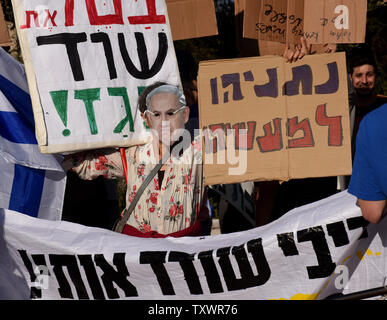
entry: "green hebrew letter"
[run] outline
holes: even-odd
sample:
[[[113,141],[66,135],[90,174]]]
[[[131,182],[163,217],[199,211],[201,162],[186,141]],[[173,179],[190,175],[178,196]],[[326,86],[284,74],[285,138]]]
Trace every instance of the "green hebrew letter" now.
[[[129,121],[129,127],[131,132],[134,132],[134,123],[133,119],[129,100],[127,92],[127,89],[124,87],[115,87],[111,88],[108,88],[108,94],[111,96],[121,96],[123,99],[126,113],[126,117],[120,121],[120,123],[115,127],[114,132],[115,133],[121,133],[127,122],[128,123]]]
[[[85,106],[89,124],[90,128],[91,134],[94,135],[98,134],[98,130],[94,111],[93,102],[97,100],[100,100],[100,90],[99,88],[96,88],[92,89],[76,90],[74,96],[75,99],[83,100]]]

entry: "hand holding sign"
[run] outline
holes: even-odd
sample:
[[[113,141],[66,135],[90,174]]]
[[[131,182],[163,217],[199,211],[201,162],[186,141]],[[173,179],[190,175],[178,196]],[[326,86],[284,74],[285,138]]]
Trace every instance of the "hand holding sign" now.
[[[309,45],[304,37],[301,37],[301,44],[298,44],[294,46],[294,50],[291,49],[288,41],[286,42],[284,55],[283,56],[285,60],[285,62],[294,62],[298,60],[303,58],[306,54],[307,55],[311,54],[311,45]]]

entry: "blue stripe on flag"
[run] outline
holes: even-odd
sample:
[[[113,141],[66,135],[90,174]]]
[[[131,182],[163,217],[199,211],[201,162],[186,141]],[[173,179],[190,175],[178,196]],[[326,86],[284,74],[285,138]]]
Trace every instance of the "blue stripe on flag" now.
[[[14,143],[27,144],[37,144],[34,131],[30,128],[19,114],[15,112],[0,112],[0,136]]]
[[[34,121],[31,102],[29,94],[24,91],[0,74],[0,90],[15,110],[15,112],[0,112],[0,136],[14,143],[27,144],[37,144],[34,129]]]
[[[22,118],[33,131],[34,129],[34,121],[32,105],[30,95],[0,74],[0,90],[18,113],[20,114]]]
[[[9,209],[20,212],[26,214],[30,216],[37,217],[39,211],[43,188],[45,176],[45,170],[30,168],[22,166],[15,164],[14,177],[9,205]]]

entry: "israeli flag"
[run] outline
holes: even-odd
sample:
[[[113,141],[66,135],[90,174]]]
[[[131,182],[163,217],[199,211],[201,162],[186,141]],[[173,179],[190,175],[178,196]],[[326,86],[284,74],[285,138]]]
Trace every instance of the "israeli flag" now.
[[[40,154],[35,136],[34,120],[24,66],[0,47],[0,207],[20,212],[34,217],[52,220],[61,220],[66,179],[66,175],[60,164],[61,156]]]

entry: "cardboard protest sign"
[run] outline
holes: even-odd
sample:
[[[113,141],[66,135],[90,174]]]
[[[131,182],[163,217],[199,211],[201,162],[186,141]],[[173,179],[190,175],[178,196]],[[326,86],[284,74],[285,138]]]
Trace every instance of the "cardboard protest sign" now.
[[[149,137],[142,119],[137,111],[137,98],[144,87],[159,80],[178,85],[180,81],[176,58],[172,42],[165,0],[128,1],[116,0],[84,0],[80,1],[68,0],[53,1],[45,0],[13,0],[16,22],[27,73],[36,126],[36,134],[40,150],[44,153],[54,153],[117,146],[127,146],[146,142]]]
[[[300,39],[303,35],[304,23],[303,24],[304,18],[307,14],[304,10],[304,1],[296,0],[288,0],[287,5],[286,33],[286,40],[291,44],[300,43]]]
[[[363,43],[365,40],[367,5],[367,0],[319,0],[315,1],[305,1],[305,11],[304,32],[305,36],[309,43]]]
[[[4,15],[1,5],[0,8],[0,46],[9,46],[11,43],[10,37],[8,31],[4,17]]]
[[[244,26],[244,36],[248,38],[258,38],[261,40],[285,43],[286,39],[290,44],[299,42],[300,37],[303,36],[307,39],[309,44],[340,43],[357,43],[364,42],[365,39],[367,0],[321,0],[315,1],[293,0],[246,0],[246,6]]]
[[[283,56],[285,51],[285,43],[283,43],[258,39],[259,50],[259,54],[260,56],[271,55]],[[332,44],[312,44],[314,45],[310,45],[310,52],[311,54],[315,54],[330,53],[332,49]]]
[[[243,35],[243,30],[244,20],[245,4],[246,0],[234,0],[234,11],[235,33],[235,42],[237,51],[239,57],[249,57],[258,55],[258,42],[254,39],[245,38]]]
[[[244,36],[248,38],[257,38],[261,40],[285,43],[286,39],[288,39],[289,43],[298,43],[303,30],[304,2],[299,0],[260,0],[256,1],[252,0],[246,0],[246,5],[244,27]]]
[[[283,56],[283,55],[285,51],[285,44],[283,43],[265,40],[258,39],[259,53],[260,56],[271,55]]]
[[[199,66],[198,88],[199,92],[199,120],[204,139],[203,155],[204,177],[207,185],[258,180],[286,180],[296,178],[319,177],[351,174],[351,157],[346,66],[344,53],[305,56],[302,60],[291,64],[285,63],[283,58],[273,56],[201,62]]]
[[[244,0],[244,9],[243,32],[244,38],[257,39],[259,51],[259,56],[272,55],[276,55],[283,56],[285,49],[285,43],[276,41],[264,40],[260,34],[257,29],[258,28],[257,17],[260,17],[261,8],[262,0]]]
[[[244,37],[247,38],[257,39],[258,37],[258,32],[256,24],[258,23],[260,12],[262,0],[244,0],[243,4],[244,4],[243,34]]]
[[[266,40],[262,39],[262,34],[261,37],[257,29],[257,17],[259,17],[261,4],[261,0],[244,0],[244,7],[243,34],[244,38],[257,39],[260,56],[273,55],[283,56],[285,49],[285,40],[280,40],[284,42]],[[299,19],[294,19],[286,21],[290,25],[294,26],[286,29],[289,41],[289,45],[300,43],[300,31],[303,24],[303,20],[298,25]],[[324,44],[314,44],[310,46],[312,54],[319,53],[326,53],[325,50]],[[289,4],[299,8],[293,9],[299,13],[302,11],[303,1],[294,1]]]
[[[172,35],[174,41],[179,40],[209,36],[217,35],[218,33],[217,22],[215,12],[214,0],[166,0]]]
[[[260,39],[264,40],[281,42],[285,42],[286,38],[286,30],[287,4],[288,0],[262,0],[260,9],[259,13],[258,22],[256,26],[258,33]]]
[[[387,218],[377,224],[368,224],[362,217],[355,197],[343,192],[331,197],[290,211],[286,215],[266,226],[241,232],[204,237],[194,237],[155,239],[136,238],[97,228],[92,228],[64,221],[48,221],[29,217],[13,211],[0,209],[0,218],[3,222],[0,235],[0,299],[71,300],[105,300],[115,299],[166,300],[163,305],[174,300],[244,300],[281,299],[298,300],[324,299],[336,293],[346,294],[380,287],[385,283],[386,265]],[[233,314],[235,319],[249,318],[240,316],[239,302],[232,311],[224,303],[222,314]],[[194,309],[185,307],[182,314],[197,314]],[[149,308],[146,313],[154,315],[155,311]],[[214,315],[219,313],[213,309]]]

